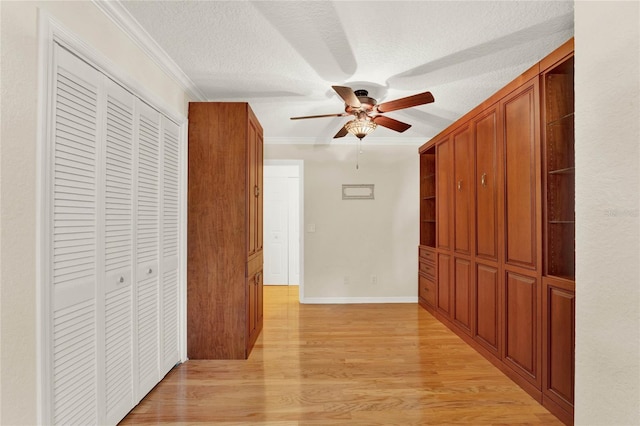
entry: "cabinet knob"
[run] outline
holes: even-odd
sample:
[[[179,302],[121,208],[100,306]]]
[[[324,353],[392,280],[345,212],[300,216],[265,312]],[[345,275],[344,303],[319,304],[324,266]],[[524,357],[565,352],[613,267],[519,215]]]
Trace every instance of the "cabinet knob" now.
[[[152,274],[153,270],[152,268],[148,268],[147,272],[148,274]]]
[[[486,180],[487,174],[485,173],[484,172],[481,176],[481,185],[484,187],[486,187]]]
[[[125,279],[123,276],[120,276],[118,280],[118,283],[124,283]]]
[[[462,191],[462,180],[459,180],[457,184],[457,187],[458,191]]]

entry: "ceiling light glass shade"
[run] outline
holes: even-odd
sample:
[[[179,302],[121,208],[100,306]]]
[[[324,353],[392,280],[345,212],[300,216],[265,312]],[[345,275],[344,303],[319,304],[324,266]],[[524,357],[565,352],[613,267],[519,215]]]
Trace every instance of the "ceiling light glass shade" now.
[[[345,125],[346,130],[350,133],[361,139],[371,133],[376,129],[377,125],[376,123],[370,120],[364,119],[354,119]]]

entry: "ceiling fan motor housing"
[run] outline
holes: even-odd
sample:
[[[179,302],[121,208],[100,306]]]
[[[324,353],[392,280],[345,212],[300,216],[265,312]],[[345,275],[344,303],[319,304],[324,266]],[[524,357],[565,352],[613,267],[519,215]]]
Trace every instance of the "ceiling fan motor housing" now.
[[[368,96],[368,91],[363,89],[355,90],[354,93],[362,105],[358,108],[355,108],[348,105],[345,106],[345,111],[349,113],[353,113],[354,115],[359,111],[364,111],[369,112],[377,105],[377,101],[375,99]]]

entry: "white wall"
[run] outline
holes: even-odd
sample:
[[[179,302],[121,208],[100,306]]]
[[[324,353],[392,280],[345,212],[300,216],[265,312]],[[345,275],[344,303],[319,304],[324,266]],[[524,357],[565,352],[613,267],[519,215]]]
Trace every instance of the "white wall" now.
[[[0,424],[15,425],[36,423],[36,231],[36,157],[38,61],[37,22],[38,7],[43,9],[113,62],[150,92],[177,112],[186,116],[188,100],[183,90],[160,70],[91,2],[11,2],[1,1],[0,5],[1,23],[1,61],[2,65],[1,92],[0,201],[0,331],[1,335],[0,358],[3,362],[0,366]]]
[[[640,425],[640,229],[639,225],[640,107],[640,7],[638,2],[575,2],[576,175],[576,269],[576,398],[575,425]]]
[[[333,145],[265,145],[264,159],[304,159],[304,219],[305,225],[304,246],[304,299],[308,302],[320,302],[348,298],[352,301],[361,301],[365,298],[377,298],[381,301],[396,298],[417,301],[417,272],[419,173],[419,158],[416,146],[368,146],[365,139],[359,170],[355,170],[356,160],[355,140]],[[375,183],[375,200],[342,201],[341,184],[366,184]],[[371,275],[377,275],[377,285],[370,284]],[[309,225],[315,225],[315,233],[308,232]],[[349,284],[344,284],[344,276],[348,276]]]

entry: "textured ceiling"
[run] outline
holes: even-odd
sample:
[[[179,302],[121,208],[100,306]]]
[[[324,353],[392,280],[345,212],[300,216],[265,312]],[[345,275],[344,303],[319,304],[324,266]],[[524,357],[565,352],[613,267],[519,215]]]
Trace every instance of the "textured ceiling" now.
[[[288,117],[342,112],[345,105],[329,86],[340,85],[368,89],[370,95],[379,101],[395,99],[428,90],[434,94],[435,103],[385,114],[414,126],[402,134],[380,127],[364,141],[421,143],[428,140],[528,68],[573,35],[573,1],[465,1],[126,1],[121,1],[123,5],[205,95],[207,100],[248,101],[263,125],[267,142],[328,143],[349,117],[315,119],[292,121]],[[340,141],[351,142],[357,140],[350,135]]]

